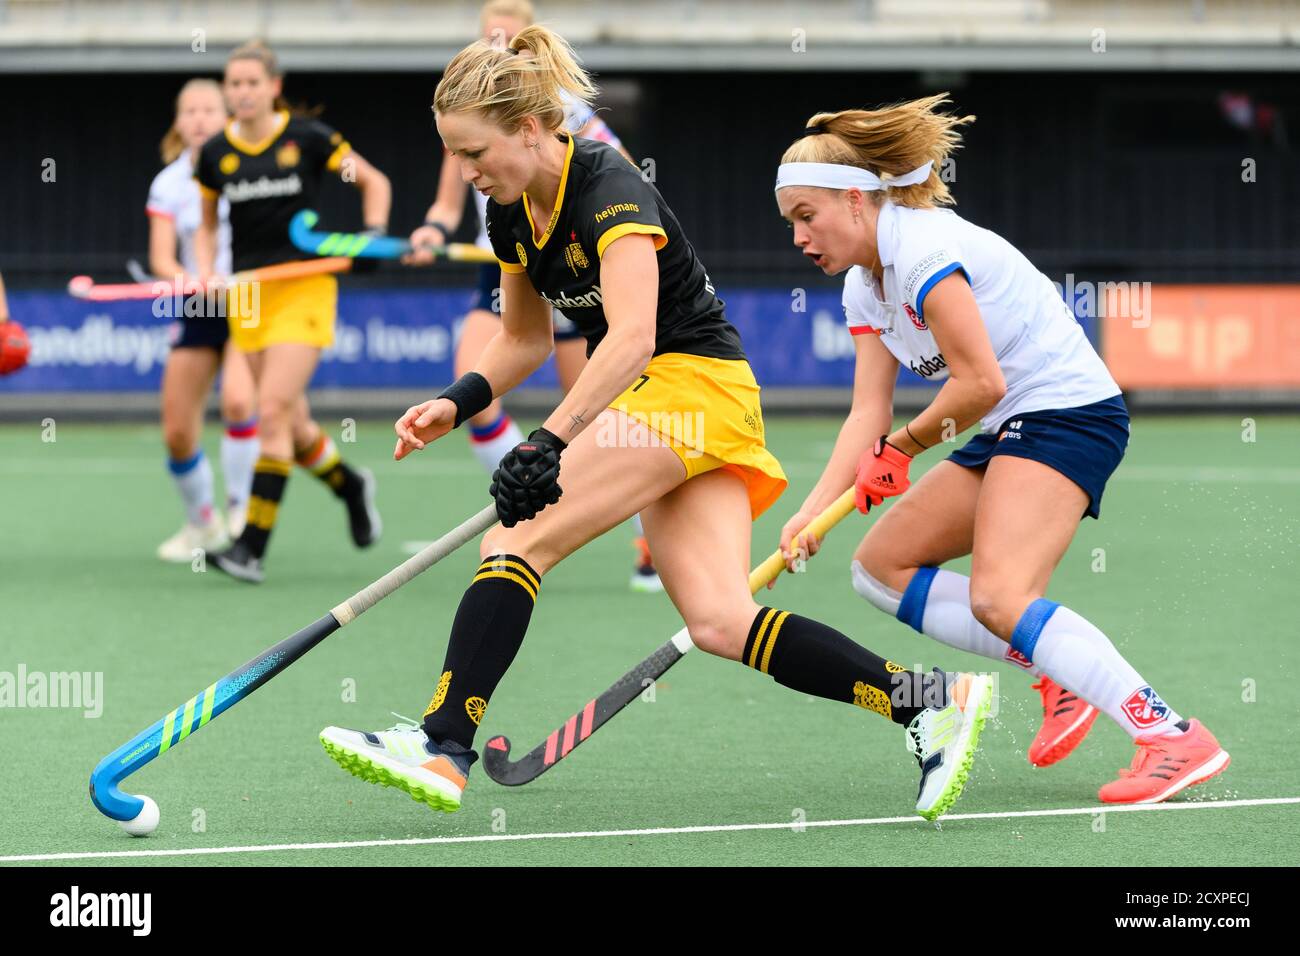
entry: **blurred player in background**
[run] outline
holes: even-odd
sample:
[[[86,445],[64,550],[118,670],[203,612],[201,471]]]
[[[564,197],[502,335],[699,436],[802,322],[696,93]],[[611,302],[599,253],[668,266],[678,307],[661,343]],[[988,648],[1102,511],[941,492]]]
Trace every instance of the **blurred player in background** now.
[[[181,316],[174,324],[172,346],[163,373],[161,399],[162,432],[169,457],[168,466],[184,506],[186,519],[180,531],[159,546],[157,556],[166,561],[190,563],[195,549],[217,551],[242,532],[254,465],[258,455],[253,378],[246,359],[230,341],[225,316]],[[219,83],[208,79],[191,79],[177,96],[175,120],[160,145],[165,168],[154,178],[146,208],[150,226],[149,260],[151,273],[167,282],[196,280],[200,272],[193,243],[202,218],[200,190],[194,179],[194,164],[201,145],[222,129],[228,116]],[[213,507],[213,471],[200,444],[205,404],[219,367],[221,374],[221,410],[225,429],[220,448],[228,515],[224,523]],[[228,202],[219,202],[216,271],[224,276],[231,271]]]
[[[478,365],[437,398],[412,408],[396,423],[398,460],[449,432],[538,369],[553,350],[550,298],[573,299],[571,316],[593,348],[589,363],[547,422],[503,457],[491,489],[502,524],[488,531],[480,544],[482,562],[456,613],[440,679],[422,723],[374,733],[327,727],[320,736],[331,757],[363,780],[397,786],[436,809],[457,810],[472,762],[474,737],[491,697],[522,644],[545,573],[582,545],[641,511],[667,591],[700,649],[747,666],[800,693],[860,706],[899,724],[922,767],[917,812],[931,819],[945,811],[960,794],[991,699],[992,681],[987,676],[913,672],[880,658],[829,626],[790,612],[757,606],[748,586],[751,524],[786,488],[786,475],[765,446],[759,391],[736,331],[681,226],[656,189],[611,147],[567,133],[560,89],[588,101],[595,90],[563,40],[539,25],[517,33],[508,51],[477,41],[453,58],[434,96],[439,133],[476,189],[489,194],[487,227],[503,273],[502,328],[484,349]],[[690,444],[663,422],[690,410],[703,424]]]
[[[427,213],[424,224],[411,234],[410,241],[417,250],[424,246],[445,244],[463,221],[466,191],[472,192],[478,215],[478,234],[474,244],[490,251],[486,228],[486,196],[468,188],[462,178],[459,161],[444,151],[437,196]],[[500,268],[495,264],[480,265],[478,287],[469,311],[463,319],[455,357],[455,374],[459,377],[474,367],[485,346],[500,329]],[[488,473],[493,474],[503,455],[523,439],[522,432],[497,399],[469,422],[468,437],[473,453]],[[482,39],[503,50],[515,35],[536,20],[533,4],[527,0],[489,0],[480,12]],[[558,308],[553,309],[556,369],[562,390],[567,394],[587,361],[586,341]],[[633,163],[619,138],[586,102],[564,94],[565,127],[581,137],[609,143]],[[632,589],[647,592],[662,591],[662,585],[652,563],[638,514],[634,519],[638,536],[635,543],[639,557],[631,579]],[[429,251],[417,251],[407,258],[411,264],[426,264],[433,259]]]
[[[781,547],[792,563],[796,551],[817,552],[818,541],[794,538],[810,518],[855,483],[861,510],[890,496],[903,497],[869,529],[852,562],[853,587],[872,605],[949,646],[1020,666],[1039,678],[1045,721],[1027,756],[1041,767],[1066,757],[1084,737],[1100,709],[1132,736],[1138,748],[1130,769],[1099,791],[1102,802],[1156,803],[1223,771],[1230,758],[1200,721],[1179,717],[1092,622],[1043,596],[1083,517],[1098,517],[1102,492],[1128,446],[1129,417],[1118,387],[1051,281],[1005,240],[941,207],[955,202],[938,172],[960,141],[959,127],[974,119],[940,114],[941,95],[880,109],[817,114],[782,159],[775,190],[781,215],[792,224],[794,244],[829,276],[848,270],[842,299],[857,355],[852,408],[820,480],[781,534]],[[930,405],[901,429],[891,431],[893,392],[900,364],[944,385]],[[979,422],[982,432],[930,470],[908,491],[911,458]],[[938,566],[971,553],[971,578]]]
[[[2,275],[0,278],[0,375],[6,375],[17,371],[26,365],[30,354],[30,343],[25,331],[20,324],[11,318]]]
[[[203,224],[197,235],[197,256],[204,281],[217,275],[219,199],[229,200],[233,270],[238,271],[303,258],[289,240],[287,224],[298,211],[315,207],[321,179],[327,172],[355,185],[361,193],[364,223],[368,231],[385,232],[392,194],[387,178],[355,152],[341,134],[315,120],[292,116],[281,98],[282,78],[274,53],[257,41],[234,50],[227,63],[223,88],[233,121],[201,148],[195,172],[203,197]],[[255,583],[263,580],[263,559],[294,460],[318,476],[346,506],[352,539],[357,547],[367,547],[379,538],[381,525],[374,503],[375,481],[370,471],[345,465],[334,443],[311,417],[305,394],[323,349],[333,343],[338,286],[334,275],[318,275],[258,284],[253,314],[242,316],[232,293],[229,323],[232,342],[247,355],[257,386],[261,449],[254,473],[244,530],[228,551],[212,556],[216,567],[242,580]]]

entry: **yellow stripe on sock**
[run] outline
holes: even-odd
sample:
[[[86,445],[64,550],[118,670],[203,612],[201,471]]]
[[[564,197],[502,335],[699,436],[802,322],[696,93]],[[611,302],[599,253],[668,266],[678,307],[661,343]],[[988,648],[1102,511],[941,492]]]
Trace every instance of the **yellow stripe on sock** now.
[[[526,579],[510,571],[483,571],[475,576],[472,583],[477,583],[478,581],[490,578],[504,578],[515,582],[525,589],[535,603],[537,592]]]
[[[790,612],[786,611],[780,614],[774,622],[763,654],[760,668],[763,674],[767,674],[772,653],[780,630],[785,620],[789,616]]]
[[[515,568],[525,576],[536,590],[540,590],[540,581],[534,572],[522,563],[498,558],[489,560],[480,565],[479,571],[492,570],[507,568]]]
[[[246,523],[263,530],[270,530],[274,526],[278,512],[278,503],[256,496],[250,495],[247,508]]]
[[[274,474],[286,477],[291,473],[293,462],[286,461],[265,457],[260,457],[255,464],[255,473],[260,472]]]
[[[324,460],[314,465],[308,466],[310,471],[317,476],[322,476],[338,465],[341,461],[341,455],[336,447],[332,447],[330,454],[327,455]]]
[[[758,632],[756,636],[751,651],[748,666],[757,669],[759,651],[769,624],[773,618],[778,612],[774,609],[769,609],[761,624]]]

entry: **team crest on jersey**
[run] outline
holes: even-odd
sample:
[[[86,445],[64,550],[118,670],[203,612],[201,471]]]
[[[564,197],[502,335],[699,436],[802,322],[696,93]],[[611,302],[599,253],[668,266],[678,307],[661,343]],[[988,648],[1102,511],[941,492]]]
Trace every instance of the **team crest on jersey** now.
[[[517,241],[516,246],[516,250],[517,256],[521,265],[527,267],[527,257],[523,244]]]
[[[1122,709],[1137,729],[1145,729],[1156,726],[1168,716],[1169,709],[1149,684],[1134,692],[1122,705]]]
[[[584,270],[588,268],[590,264],[588,259],[580,243],[576,242],[572,242],[567,247],[565,253],[566,262],[577,277],[580,270]]]
[[[919,330],[924,331],[928,331],[928,326],[922,317],[921,318],[911,306],[910,303],[904,302],[903,308],[914,326]]]
[[[297,143],[291,140],[285,143],[277,150],[276,157],[277,165],[281,168],[288,168],[297,166],[301,159],[301,153]]]
[[[227,153],[219,161],[219,169],[225,176],[233,175],[238,169],[240,165],[240,161],[239,156],[235,153]]]

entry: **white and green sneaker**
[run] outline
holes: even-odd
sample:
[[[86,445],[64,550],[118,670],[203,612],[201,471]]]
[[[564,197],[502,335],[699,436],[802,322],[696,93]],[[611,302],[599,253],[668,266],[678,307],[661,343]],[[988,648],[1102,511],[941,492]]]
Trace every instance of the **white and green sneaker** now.
[[[399,788],[416,800],[438,810],[453,812],[459,809],[469,770],[477,754],[449,741],[440,746],[430,740],[420,725],[401,717],[405,722],[380,732],[365,732],[330,726],[320,732],[320,740],[328,755],[350,773],[367,782]]]
[[[918,815],[933,822],[950,810],[962,793],[972,766],[980,735],[992,706],[993,682],[992,676],[962,672],[951,678],[935,667],[936,676],[944,685],[944,705],[923,709],[906,728],[908,750],[916,757],[922,771],[917,804]]]

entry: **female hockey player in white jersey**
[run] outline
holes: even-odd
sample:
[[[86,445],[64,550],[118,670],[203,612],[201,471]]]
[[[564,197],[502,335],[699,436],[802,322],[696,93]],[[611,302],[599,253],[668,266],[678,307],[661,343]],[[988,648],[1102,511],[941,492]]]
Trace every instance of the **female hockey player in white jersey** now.
[[[163,438],[168,452],[168,467],[185,507],[186,521],[180,530],[157,548],[160,559],[190,564],[194,549],[219,550],[241,532],[258,451],[253,377],[246,358],[229,341],[226,317],[179,315],[172,329],[172,345],[163,374],[161,405]],[[165,165],[152,182],[146,209],[150,225],[149,270],[159,279],[172,282],[196,279],[199,271],[193,241],[201,220],[200,193],[194,178],[194,164],[199,148],[227,122],[227,112],[220,85],[209,79],[192,79],[183,86],[177,98],[175,119],[160,147]],[[213,506],[213,473],[201,445],[202,414],[219,367],[221,371],[221,407],[225,430],[220,445],[227,515],[223,523]],[[217,268],[222,275],[230,272],[230,234],[227,203],[221,202]]]
[[[960,141],[958,127],[974,119],[941,114],[943,94],[880,109],[817,113],[783,156],[776,183],[776,201],[799,249],[828,276],[847,271],[842,301],[857,350],[852,408],[818,484],[782,531],[781,545],[792,565],[797,553],[816,553],[820,542],[794,538],[809,518],[854,484],[860,510],[902,494],[863,538],[852,565],[853,586],[867,601],[930,637],[960,649],[1016,664],[1036,675],[1044,706],[1044,725],[1028,753],[1039,767],[1061,760],[1082,740],[1099,710],[1114,719],[1138,745],[1131,767],[1099,792],[1107,803],[1157,803],[1224,770],[1230,758],[1200,721],[1182,718],[1123,657],[1104,633],[1078,613],[1043,596],[1083,516],[1097,517],[1104,486],[1125,453],[1129,418],[1119,389],[1049,279],[1007,241],[941,207],[954,202],[939,172]],[[893,391],[899,365],[942,385],[931,404],[904,426],[891,432]],[[911,459],[978,422],[981,432],[908,487]],[[972,554],[970,578],[939,565]]]

